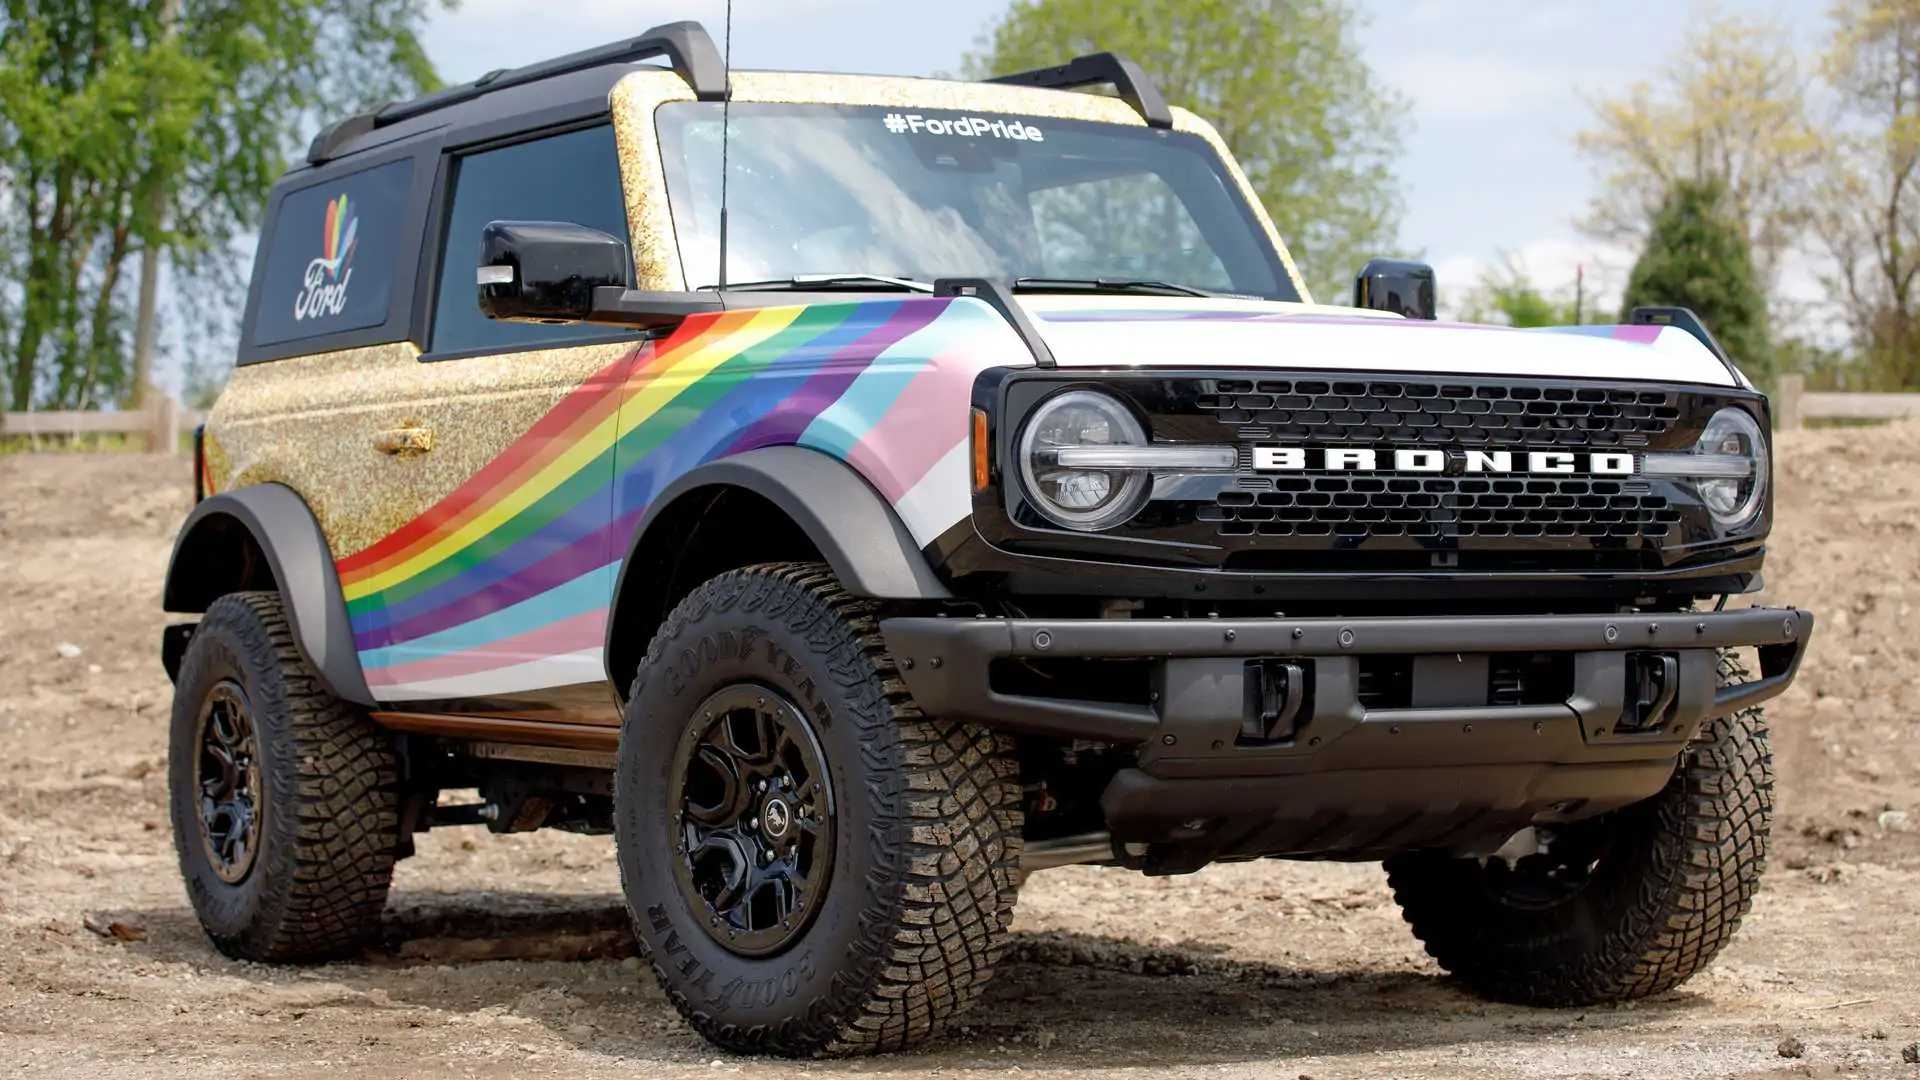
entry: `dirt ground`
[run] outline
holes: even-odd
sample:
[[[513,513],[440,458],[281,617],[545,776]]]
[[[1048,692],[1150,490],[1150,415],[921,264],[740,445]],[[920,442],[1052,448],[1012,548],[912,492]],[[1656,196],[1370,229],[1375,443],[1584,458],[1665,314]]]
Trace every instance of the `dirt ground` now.
[[[277,969],[224,960],[200,936],[177,876],[164,805],[164,729],[170,689],[157,661],[158,593],[172,535],[189,499],[185,460],[131,455],[0,456],[0,1075],[705,1077],[773,1068],[776,1075],[961,1076],[993,1071],[1046,1075],[1611,1077],[1833,1075],[1920,1077],[1901,1055],[1920,1035],[1920,636],[1910,630],[1920,598],[1920,425],[1786,436],[1768,598],[1812,607],[1821,620],[1801,682],[1772,708],[1781,808],[1767,884],[1734,944],[1707,972],[1676,992],[1633,1006],[1557,1012],[1490,1005],[1465,994],[1427,959],[1403,926],[1376,865],[1244,864],[1166,880],[1086,867],[1039,873],[1022,892],[1013,957],[961,1032],[920,1052],[855,1062],[775,1063],[722,1056],[690,1033],[630,954],[609,839],[437,830],[399,870],[381,948],[352,963]]]

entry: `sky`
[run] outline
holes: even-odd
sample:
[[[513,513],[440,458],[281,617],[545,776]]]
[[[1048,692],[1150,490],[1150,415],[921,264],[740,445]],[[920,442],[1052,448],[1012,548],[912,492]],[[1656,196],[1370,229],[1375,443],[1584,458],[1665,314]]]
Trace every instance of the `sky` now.
[[[1574,135],[1591,121],[1591,102],[1655,77],[1691,21],[1710,9],[1676,0],[1403,0],[1358,0],[1367,21],[1359,36],[1363,54],[1378,76],[1401,91],[1411,104],[1399,174],[1406,205],[1397,248],[1434,264],[1445,310],[1489,269],[1511,258],[1544,288],[1571,288],[1576,267],[1584,267],[1590,294],[1614,302],[1633,256],[1585,237],[1576,223],[1594,191],[1594,165],[1574,151]],[[733,58],[738,66],[919,75],[953,71],[1006,7],[1004,0],[735,0]],[[459,11],[435,16],[424,41],[442,76],[451,82],[598,44],[671,20],[698,19],[721,41],[726,7],[717,0],[564,0],[547,19],[529,20],[527,0],[463,0]],[[1717,10],[1774,19],[1807,43],[1823,37],[1825,0],[1720,0]],[[1811,268],[1789,262],[1780,282],[1785,294],[1805,296],[1814,288]]]

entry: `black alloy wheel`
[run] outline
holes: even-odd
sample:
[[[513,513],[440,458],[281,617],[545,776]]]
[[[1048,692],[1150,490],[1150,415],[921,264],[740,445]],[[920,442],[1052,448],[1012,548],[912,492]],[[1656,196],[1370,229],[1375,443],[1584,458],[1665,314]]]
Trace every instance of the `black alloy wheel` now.
[[[211,867],[222,881],[237,885],[251,872],[260,846],[262,819],[266,802],[252,708],[243,688],[232,679],[223,679],[208,692],[201,706],[194,783],[199,802],[199,835]]]
[[[399,842],[399,775],[393,735],[374,724],[363,708],[332,695],[299,646],[284,603],[276,592],[225,594],[207,607],[181,659],[168,729],[168,804],[176,851],[189,901],[213,945],[227,956],[252,961],[315,961],[351,954],[377,934]]]
[[[936,1036],[979,997],[1004,950],[1014,905],[1021,836],[1019,763],[1011,737],[921,714],[899,675],[878,626],[879,604],[847,593],[827,566],[778,562],[725,571],[678,601],[638,664],[624,711],[614,782],[614,827],[621,882],[640,952],[675,1008],[700,1035],[733,1052],[811,1057],[902,1049]]]
[[[740,956],[767,956],[783,950],[802,935],[820,905],[832,868],[835,823],[831,783],[815,733],[801,710],[779,691],[757,683],[737,683],[712,694],[695,710],[692,722],[680,738],[668,803],[674,809],[675,878],[691,910],[705,913],[704,930],[720,945]]]

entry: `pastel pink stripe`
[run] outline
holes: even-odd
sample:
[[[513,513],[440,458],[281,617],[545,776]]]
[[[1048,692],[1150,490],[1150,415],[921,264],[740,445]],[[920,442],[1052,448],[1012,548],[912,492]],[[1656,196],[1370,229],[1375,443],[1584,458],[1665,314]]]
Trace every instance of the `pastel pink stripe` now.
[[[846,458],[890,501],[897,504],[954,446],[968,437],[968,408],[976,369],[968,361],[980,354],[978,336],[970,336],[937,355],[908,383],[885,414],[849,451]]]
[[[1660,333],[1662,326],[1647,324],[1622,324],[1614,326],[1612,335],[1615,339],[1644,345],[1655,343]]]
[[[455,677],[542,660],[599,646],[603,643],[607,613],[603,608],[539,627],[529,632],[490,643],[487,647],[366,671],[369,685],[386,686],[417,683]]]

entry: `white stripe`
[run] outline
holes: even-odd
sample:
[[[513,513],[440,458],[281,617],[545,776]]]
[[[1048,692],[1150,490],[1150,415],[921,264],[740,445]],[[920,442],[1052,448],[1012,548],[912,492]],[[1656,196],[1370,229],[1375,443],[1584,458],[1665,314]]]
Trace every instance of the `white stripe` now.
[[[525,663],[446,678],[371,687],[374,697],[380,701],[447,699],[524,692],[552,687],[601,682],[606,678],[602,647],[595,647],[577,652],[547,657]]]
[[[939,459],[915,485],[901,496],[894,508],[918,544],[924,548],[948,529],[971,513],[969,462],[970,438],[961,441]]]
[[[1374,320],[1355,310],[1339,311],[1343,319],[1366,320],[1331,323],[1300,320],[1235,321],[1152,317],[1160,310],[1243,312],[1263,307],[1275,315],[1299,313],[1298,306],[1194,299],[1148,303],[1145,298],[1105,297],[1104,309],[1133,312],[1134,318],[1105,321],[1053,321],[1044,317],[1048,311],[1084,310],[1095,305],[1061,303],[1061,298],[1022,295],[1020,303],[1038,316],[1036,323],[1061,367],[1233,367],[1287,370],[1365,371],[1504,376],[1568,377],[1726,385],[1733,382],[1722,362],[1684,331],[1665,328],[1650,346],[1606,337],[1445,324],[1404,325],[1400,319]],[[1337,309],[1315,308],[1312,314],[1327,315]]]

